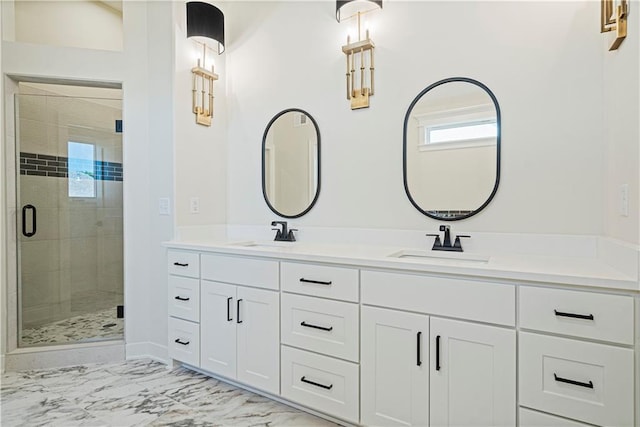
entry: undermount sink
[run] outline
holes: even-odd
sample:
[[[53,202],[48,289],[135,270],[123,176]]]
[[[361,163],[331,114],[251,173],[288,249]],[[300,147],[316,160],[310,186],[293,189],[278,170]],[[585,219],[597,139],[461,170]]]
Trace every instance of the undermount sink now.
[[[230,245],[234,246],[238,246],[256,248],[290,248],[295,246],[296,242],[274,241],[246,241],[242,242],[237,242]]]
[[[388,255],[388,257],[404,259],[417,260],[430,263],[441,264],[486,264],[489,260],[489,256],[474,254],[470,254],[455,252],[443,252],[441,253],[432,251],[420,250],[402,250]]]

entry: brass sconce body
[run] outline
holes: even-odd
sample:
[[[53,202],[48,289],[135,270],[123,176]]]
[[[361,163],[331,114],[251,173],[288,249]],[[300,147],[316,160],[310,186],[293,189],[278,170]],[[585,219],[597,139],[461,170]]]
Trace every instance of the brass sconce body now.
[[[191,70],[193,75],[192,92],[192,102],[193,112],[196,116],[196,123],[210,127],[213,115],[213,91],[214,81],[218,80],[218,75],[214,73],[213,65],[210,71],[200,66],[200,60],[198,60],[198,65]],[[197,95],[200,90],[200,96]]]
[[[627,19],[629,11],[629,4],[628,0],[601,0],[601,33],[615,31],[615,38],[609,49],[610,51],[617,50],[627,35]]]
[[[351,104],[351,109],[369,108],[369,98],[374,95],[374,55],[375,45],[370,37],[368,28],[365,32],[366,37],[362,38],[362,31],[361,18],[363,14],[382,8],[382,0],[336,0],[336,19],[341,23],[341,10],[344,6],[352,11],[343,19],[357,18],[357,41],[351,43],[351,38],[347,36],[347,44],[341,47],[346,57],[346,80],[347,98]]]

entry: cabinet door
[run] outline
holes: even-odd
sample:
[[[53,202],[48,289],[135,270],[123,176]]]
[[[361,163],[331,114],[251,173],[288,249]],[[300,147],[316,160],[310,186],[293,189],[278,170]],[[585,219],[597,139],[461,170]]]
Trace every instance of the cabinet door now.
[[[429,316],[363,306],[361,318],[361,422],[365,425],[414,425],[427,426],[429,419],[429,342],[428,338],[429,324]]]
[[[237,338],[237,377],[238,381],[275,394],[279,394],[279,376],[280,372],[279,347],[279,293],[273,291],[242,287],[238,287]]]
[[[200,311],[201,321],[201,368],[206,370],[232,379],[236,379],[236,286],[202,280],[201,285],[201,307]]]
[[[430,426],[468,426],[472,425],[493,426],[514,426],[516,422],[516,358],[515,331],[502,328],[431,317],[431,327]]]

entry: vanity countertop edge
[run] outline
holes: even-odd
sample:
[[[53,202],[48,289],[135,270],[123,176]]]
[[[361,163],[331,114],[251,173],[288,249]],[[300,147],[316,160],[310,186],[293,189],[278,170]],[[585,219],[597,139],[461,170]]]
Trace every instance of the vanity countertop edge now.
[[[510,255],[492,255],[488,263],[483,265],[466,265],[462,264],[448,265],[391,257],[390,254],[400,251],[406,248],[385,246],[357,245],[296,244],[291,246],[267,247],[257,248],[245,245],[243,241],[223,240],[206,242],[178,241],[163,242],[162,246],[172,249],[206,252],[249,257],[270,258],[287,261],[331,264],[339,266],[400,271],[410,273],[421,273],[441,275],[462,276],[484,280],[496,279],[503,283],[522,284],[533,283],[555,285],[563,285],[640,293],[640,284],[638,280],[624,274],[595,258]]]

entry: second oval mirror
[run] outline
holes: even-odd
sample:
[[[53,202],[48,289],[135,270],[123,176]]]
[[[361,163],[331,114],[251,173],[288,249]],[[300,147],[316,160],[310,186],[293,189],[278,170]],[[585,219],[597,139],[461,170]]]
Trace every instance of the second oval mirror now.
[[[262,147],[262,187],[265,200],[270,209],[278,215],[287,218],[297,218],[308,212],[313,206],[318,198],[320,187],[320,133],[316,122],[313,117],[303,110],[293,108],[285,110],[277,114],[268,124],[264,133]]]
[[[500,170],[500,112],[497,100],[491,91],[480,82],[467,78],[457,77],[439,81],[424,89],[412,102],[405,116],[403,142],[403,166],[405,190],[412,204],[423,214],[438,220],[455,220],[467,218],[479,212],[491,201],[498,187]]]

